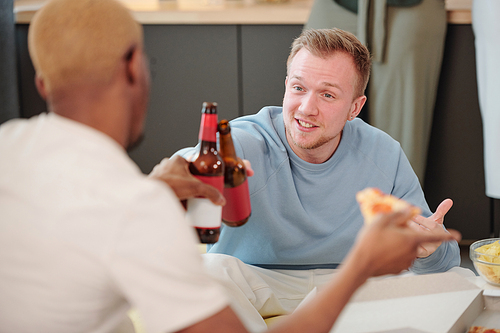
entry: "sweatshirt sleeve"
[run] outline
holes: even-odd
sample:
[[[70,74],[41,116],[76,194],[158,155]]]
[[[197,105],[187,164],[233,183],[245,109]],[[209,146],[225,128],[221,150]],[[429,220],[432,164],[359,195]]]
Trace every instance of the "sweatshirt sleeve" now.
[[[433,273],[444,272],[452,268],[452,267],[459,266],[461,261],[460,256],[458,244],[456,241],[452,241],[448,242],[444,242],[440,245],[436,251],[429,256],[425,258],[419,258],[415,261],[409,270],[417,274],[426,274]]]
[[[403,151],[401,149],[400,158],[393,194],[421,208],[423,216],[428,217],[432,214],[426,201],[424,194],[417,177]],[[418,274],[423,274],[443,272],[460,265],[460,252],[458,244],[455,240],[448,242],[443,242],[434,253],[427,257],[416,259],[409,271]]]
[[[198,150],[198,146],[194,147],[190,147],[181,149],[174,153],[173,156],[178,155],[186,159],[195,154],[196,154],[197,150]]]

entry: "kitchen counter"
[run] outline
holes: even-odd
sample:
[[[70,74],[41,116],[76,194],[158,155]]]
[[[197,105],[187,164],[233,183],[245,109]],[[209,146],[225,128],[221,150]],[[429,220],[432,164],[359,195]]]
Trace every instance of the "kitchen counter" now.
[[[304,24],[308,18],[313,0],[291,0],[284,2],[261,2],[250,0],[164,0],[157,1],[146,0],[122,0],[133,12],[136,19],[143,24],[230,24]],[[14,9],[17,23],[29,23],[34,13],[43,4],[44,0],[16,0]]]
[[[264,2],[252,0],[122,0],[134,13],[135,18],[143,24],[251,24],[304,24],[308,19],[313,0],[291,0],[283,2]],[[470,8],[473,0],[444,0],[448,13],[448,22],[452,24],[471,24]],[[14,6],[17,23],[29,23],[36,10],[42,6],[45,0],[16,0]]]

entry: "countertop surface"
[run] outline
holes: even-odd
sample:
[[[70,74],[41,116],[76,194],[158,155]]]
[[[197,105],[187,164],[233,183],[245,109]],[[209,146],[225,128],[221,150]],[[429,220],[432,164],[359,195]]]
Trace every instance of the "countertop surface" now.
[[[135,18],[143,24],[304,24],[308,19],[313,0],[289,0],[285,2],[265,2],[250,0],[122,0],[133,12]],[[43,5],[44,0],[16,0],[14,9],[17,23],[29,23],[35,11]]]
[[[141,24],[300,24],[304,24],[309,16],[313,0],[290,0],[282,2],[274,2],[262,0],[120,0],[132,10],[135,17]],[[448,13],[448,22],[454,24],[471,24],[471,10],[472,0],[444,0]],[[14,9],[17,23],[29,23],[36,10],[42,6],[45,0],[15,0]]]

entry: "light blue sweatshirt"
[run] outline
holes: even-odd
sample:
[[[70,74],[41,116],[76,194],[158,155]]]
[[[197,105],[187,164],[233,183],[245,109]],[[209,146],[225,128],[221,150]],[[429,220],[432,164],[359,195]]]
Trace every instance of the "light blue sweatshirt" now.
[[[345,126],[338,149],[329,160],[321,164],[311,164],[299,158],[291,149],[286,139],[281,107],[265,107],[257,114],[238,118],[230,122],[233,139],[238,156],[251,162],[255,175],[249,178],[249,185],[252,208],[251,218],[244,226],[235,228],[223,227],[219,241],[209,248],[209,252],[232,255],[249,264],[272,269],[295,269],[334,268],[342,261],[354,243],[357,234],[363,224],[363,219],[355,198],[357,192],[367,187],[375,187],[401,198],[421,208],[425,217],[431,214],[418,180],[399,144],[388,135],[358,119],[348,122]],[[429,257],[416,260],[411,270],[417,273],[427,273],[444,271],[460,264],[459,248],[457,242],[445,242]],[[188,148],[177,152],[185,157],[194,153],[194,148]]]

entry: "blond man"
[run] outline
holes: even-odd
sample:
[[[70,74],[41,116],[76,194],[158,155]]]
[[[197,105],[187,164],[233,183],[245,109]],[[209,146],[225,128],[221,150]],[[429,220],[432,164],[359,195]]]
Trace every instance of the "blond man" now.
[[[444,218],[453,204],[452,199],[445,199],[432,214],[417,177],[399,143],[381,130],[369,125],[357,117],[367,100],[365,92],[370,72],[371,58],[368,49],[351,33],[338,29],[313,29],[304,31],[294,41],[288,58],[283,106],[266,106],[255,114],[237,118],[231,121],[232,135],[237,155],[250,161],[255,174],[248,182],[253,213],[245,226],[240,228],[223,227],[218,242],[209,248],[205,261],[210,272],[231,289],[236,310],[254,331],[266,328],[261,316],[273,316],[291,312],[314,287],[322,287],[329,281],[352,247],[364,221],[355,198],[356,193],[368,187],[374,187],[403,199],[421,208],[422,215],[415,218],[415,230],[423,232],[430,229],[443,228]],[[410,269],[413,273],[422,274],[448,271],[460,264],[459,246],[456,242],[436,242],[422,245]],[[192,147],[178,152],[187,157],[195,152]]]

